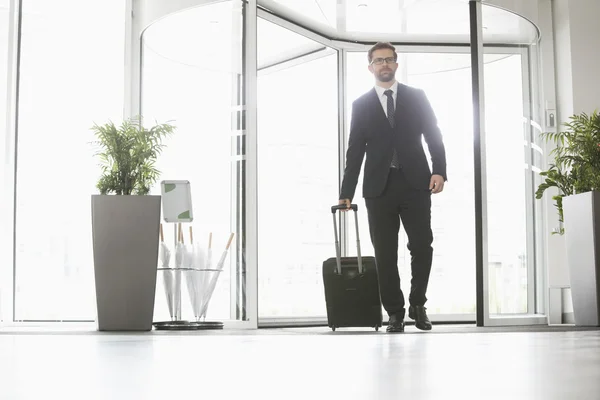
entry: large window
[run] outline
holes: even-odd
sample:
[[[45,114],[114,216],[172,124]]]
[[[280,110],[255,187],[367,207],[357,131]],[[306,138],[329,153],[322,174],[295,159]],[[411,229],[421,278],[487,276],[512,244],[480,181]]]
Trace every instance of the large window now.
[[[12,157],[10,157],[9,135],[7,131],[7,98],[10,85],[8,73],[9,57],[9,42],[10,0],[0,0],[0,321],[12,319],[12,314],[10,309],[12,289],[12,283],[11,258],[12,250],[10,237],[12,232],[12,220],[9,216],[12,212],[10,205],[10,184],[8,178],[11,169],[8,164]]]
[[[16,284],[15,303],[17,320],[92,320],[95,314],[91,226],[90,195],[97,192],[94,185],[100,173],[89,142],[93,139],[90,129],[94,122],[117,121],[122,118],[124,82],[125,1],[119,0],[97,0],[82,2],[78,0],[23,0],[21,49],[18,146],[16,224]]]
[[[475,312],[475,251],[472,136],[472,111],[469,54],[437,53],[403,53],[399,50],[399,66],[396,76],[398,81],[424,90],[435,112],[446,146],[448,169],[448,181],[443,193],[432,196],[432,228],[434,236],[434,256],[428,292],[428,311],[432,314],[466,314]],[[367,52],[348,53],[347,100],[347,114],[349,119],[352,101],[373,87],[374,79],[368,68]],[[359,206],[359,220],[362,255],[374,255],[370,239],[366,207],[362,195],[362,172],[354,200]],[[410,290],[411,271],[410,266],[410,253],[407,248],[407,237],[401,227],[398,256],[401,285],[407,301]],[[356,255],[356,238],[353,221],[349,220],[347,245],[349,254]],[[427,146],[424,141],[424,147],[428,156]]]
[[[433,197],[434,259],[428,293],[428,312],[441,318],[476,313],[475,167],[473,153],[473,101],[467,1],[448,0],[441,9],[434,0],[402,2],[393,5],[354,1],[258,0],[257,40],[258,78],[243,76],[255,54],[243,49],[255,45],[245,38],[244,9],[243,0],[162,2],[158,0],[134,2],[140,13],[128,14],[126,0],[0,0],[0,205],[3,212],[0,222],[0,320],[13,315],[17,321],[94,320],[95,310],[90,204],[100,173],[91,145],[93,123],[120,122],[124,116],[124,94],[139,83],[124,80],[137,71],[136,58],[126,52],[138,38],[125,27],[142,25],[145,17],[182,6],[199,5],[160,17],[142,32],[140,93],[133,93],[146,126],[170,121],[177,127],[157,165],[163,179],[191,181],[195,240],[206,245],[210,234],[217,260],[231,232],[236,234],[210,305],[207,319],[246,319],[248,277],[255,281],[245,266],[258,260],[258,298],[260,319],[322,319],[326,314],[322,276],[322,261],[335,255],[330,209],[339,193],[340,143],[347,144],[352,101],[373,87],[373,78],[367,68],[366,43],[381,40],[402,41],[397,80],[425,90],[438,119],[447,150],[449,180],[443,193]],[[535,57],[536,28],[512,13],[485,5],[484,56],[485,128],[482,133],[486,143],[484,187],[487,257],[484,263],[489,311],[492,315],[522,314],[539,310],[543,297],[542,209],[533,197],[543,156],[539,144],[540,116]],[[373,255],[360,177],[356,193],[363,256]],[[410,289],[410,255],[402,229],[399,244],[399,266],[404,293]],[[357,255],[352,214],[347,213],[343,224],[346,255]],[[159,273],[155,320],[170,319]],[[187,288],[183,285],[183,319],[191,319]],[[257,105],[257,133],[245,125],[249,114],[251,122]],[[165,224],[167,240],[175,239],[175,225]],[[16,213],[13,233],[13,194]],[[448,46],[426,46],[434,41]],[[159,183],[151,191],[160,194]]]
[[[335,254],[330,207],[336,203],[338,194],[338,107],[337,52],[327,48],[302,57],[302,48],[321,47],[316,43],[264,20],[259,20],[259,52],[266,60],[269,55],[263,43],[288,35],[307,42],[303,47],[297,44],[298,56],[289,61],[259,70],[258,86],[258,132],[259,276],[259,316],[263,318],[282,317],[324,317],[326,313],[322,280],[322,262]],[[287,41],[277,41],[284,49]]]
[[[448,181],[443,193],[432,197],[432,228],[434,236],[434,257],[428,293],[428,310],[433,314],[475,314],[475,241],[473,175],[473,138],[470,55],[457,53],[404,53],[400,51],[397,78],[400,82],[423,89],[431,102],[445,141],[448,166]],[[495,313],[527,313],[527,298],[528,272],[535,264],[527,250],[535,236],[528,234],[527,226],[533,215],[527,212],[533,193],[533,186],[525,177],[532,172],[528,168],[528,148],[525,142],[524,115],[523,64],[520,52],[514,53],[489,51],[484,58],[485,65],[487,166],[487,202],[490,278],[490,312]],[[349,116],[352,101],[374,85],[373,76],[368,72],[366,52],[348,53],[347,103]],[[362,209],[359,218],[363,254],[374,255],[370,241],[366,209],[361,194],[363,181],[361,176],[354,201]],[[401,228],[399,251],[399,266],[402,288],[405,294],[410,292],[410,254],[407,248],[407,238]],[[354,230],[351,225],[348,230],[348,252],[356,255]]]
[[[6,101],[8,93],[8,67],[9,20],[10,20],[9,13],[10,0],[0,0],[0,140],[0,153],[3,157],[5,149],[5,131],[7,119],[6,111],[7,107]]]

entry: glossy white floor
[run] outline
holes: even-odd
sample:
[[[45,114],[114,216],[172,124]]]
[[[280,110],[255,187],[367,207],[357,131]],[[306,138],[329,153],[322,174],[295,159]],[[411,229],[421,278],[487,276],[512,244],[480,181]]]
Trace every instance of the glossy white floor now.
[[[352,330],[330,331],[326,328],[286,329],[184,333],[106,334],[83,330],[68,331],[16,328],[0,329],[0,398],[13,400],[54,398],[67,399],[212,399],[439,399],[600,399],[600,330],[565,331],[540,328],[536,331],[449,326],[434,326],[434,331],[425,334],[408,325],[406,334],[387,334],[383,332]]]

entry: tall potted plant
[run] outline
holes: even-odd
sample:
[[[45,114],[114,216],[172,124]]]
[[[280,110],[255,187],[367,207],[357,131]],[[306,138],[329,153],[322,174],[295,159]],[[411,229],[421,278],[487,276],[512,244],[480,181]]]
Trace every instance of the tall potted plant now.
[[[101,163],[101,175],[97,183],[98,193],[91,196],[93,248],[98,330],[104,331],[147,331],[152,330],[159,238],[161,196],[148,194],[151,187],[157,180],[160,173],[155,167],[155,163],[164,146],[161,141],[174,132],[174,126],[167,124],[159,124],[148,129],[144,128],[139,118],[132,118],[122,122],[118,128],[112,121],[102,125],[95,124],[92,128],[97,140],[93,142],[98,148],[97,156]]]
[[[556,187],[559,192],[553,198],[562,227],[558,233],[564,234],[567,250],[567,256],[571,285],[575,324],[582,326],[600,326],[600,320],[600,115],[595,110],[590,116],[584,113],[570,117],[570,122],[563,124],[567,129],[561,132],[544,133],[545,140],[554,142],[557,146],[550,154],[554,157],[549,169],[540,173],[546,179],[538,187],[536,198],[541,199],[546,189]]]

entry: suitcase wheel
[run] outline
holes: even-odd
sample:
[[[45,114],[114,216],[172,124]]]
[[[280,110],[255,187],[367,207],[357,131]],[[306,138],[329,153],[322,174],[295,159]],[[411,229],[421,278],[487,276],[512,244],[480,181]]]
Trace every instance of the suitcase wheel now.
[[[379,331],[379,327],[377,327],[379,326],[375,327],[375,331]]]
[[[332,331],[334,331],[334,333],[336,329],[335,325],[334,327],[331,327]]]

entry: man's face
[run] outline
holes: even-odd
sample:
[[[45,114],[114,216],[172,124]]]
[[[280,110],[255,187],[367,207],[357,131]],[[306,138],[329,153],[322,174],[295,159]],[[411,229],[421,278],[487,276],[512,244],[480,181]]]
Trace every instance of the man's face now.
[[[372,55],[371,63],[368,68],[374,75],[378,81],[383,82],[388,82],[392,81],[395,77],[395,73],[399,65],[394,61],[394,51],[390,49],[378,49],[373,52]]]

